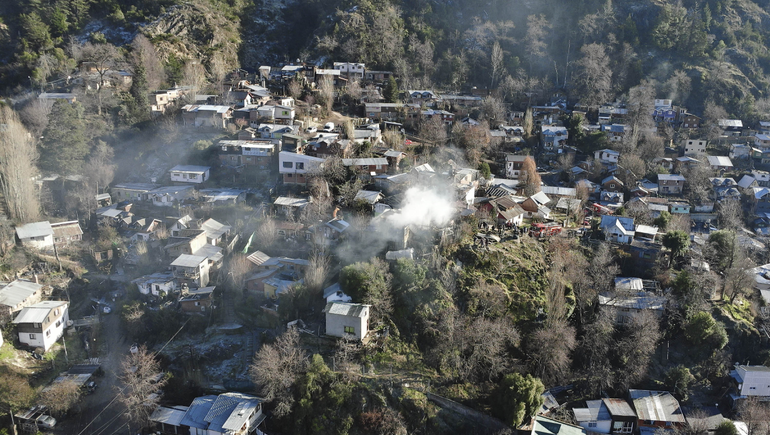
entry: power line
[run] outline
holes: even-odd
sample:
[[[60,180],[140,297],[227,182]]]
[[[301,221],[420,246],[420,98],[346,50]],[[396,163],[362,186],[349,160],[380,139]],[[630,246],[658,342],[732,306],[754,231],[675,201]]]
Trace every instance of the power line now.
[[[76,435],[82,435],[89,426],[95,422],[98,417],[112,405],[120,396],[127,387],[128,386],[124,386],[114,398]],[[161,349],[152,355],[154,356],[162,352],[186,325],[190,319],[189,317],[178,330],[164,345]]]

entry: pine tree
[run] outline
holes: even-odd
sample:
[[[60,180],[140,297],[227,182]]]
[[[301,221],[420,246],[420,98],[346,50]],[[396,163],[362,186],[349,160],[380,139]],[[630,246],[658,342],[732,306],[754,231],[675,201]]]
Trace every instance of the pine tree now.
[[[134,119],[138,122],[144,121],[148,119],[148,113],[150,105],[148,95],[149,90],[147,81],[145,68],[141,65],[137,65],[134,69],[134,71],[130,93],[132,96],[134,101],[133,114]]]
[[[43,133],[43,139],[41,145],[41,154],[40,167],[45,171],[62,175],[68,175],[79,174],[90,150],[87,141],[85,124],[82,118],[81,107],[79,103],[70,103],[60,100],[55,103],[50,114],[50,121],[46,129]]]
[[[392,75],[386,84],[384,90],[384,94],[383,96],[388,103],[394,103],[398,101],[399,92],[397,83],[394,77]]]

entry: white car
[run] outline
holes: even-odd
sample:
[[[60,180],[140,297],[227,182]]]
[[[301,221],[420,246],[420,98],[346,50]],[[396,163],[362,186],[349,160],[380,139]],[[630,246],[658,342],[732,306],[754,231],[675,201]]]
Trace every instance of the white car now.
[[[306,133],[313,133],[317,132],[317,128],[315,127],[309,127],[306,129]]]

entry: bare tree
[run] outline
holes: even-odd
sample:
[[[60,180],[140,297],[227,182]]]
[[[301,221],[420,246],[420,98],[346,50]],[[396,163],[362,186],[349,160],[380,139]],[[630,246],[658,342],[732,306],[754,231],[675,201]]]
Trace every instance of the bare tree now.
[[[594,251],[593,257],[591,259],[587,270],[587,274],[593,285],[592,286],[596,291],[597,294],[611,291],[614,287],[614,278],[619,274],[619,268],[616,263],[608,243],[601,243]]]
[[[185,94],[185,100],[189,103],[194,103],[199,93],[207,84],[205,67],[197,60],[192,59],[187,61],[183,69],[182,84],[190,89]]]
[[[490,88],[494,89],[496,85],[500,82],[507,73],[505,68],[504,55],[503,51],[498,41],[495,41],[492,48],[491,55],[491,60],[492,72],[491,83]]]
[[[328,275],[330,267],[330,260],[329,256],[322,252],[317,250],[313,251],[308,259],[309,263],[304,276],[304,281],[305,285],[311,293],[318,294],[322,291]]]
[[[756,265],[746,254],[744,249],[740,247],[736,249],[736,257],[733,261],[731,267],[726,270],[724,277],[724,287],[723,294],[727,296],[732,304],[738,296],[747,294],[752,290],[754,282],[754,277],[752,270]]]
[[[568,373],[571,362],[571,353],[577,344],[575,328],[568,324],[566,320],[549,316],[548,322],[532,334],[527,342],[529,353],[531,359],[530,364],[531,368],[536,375],[541,378],[546,385],[553,385],[564,379]]]
[[[308,361],[307,355],[300,345],[300,338],[298,330],[294,328],[288,330],[278,337],[274,344],[265,344],[256,354],[249,372],[253,381],[260,389],[262,395],[267,402],[276,402],[276,415],[281,416],[287,415],[290,411],[294,401],[291,389],[298,376],[305,371]]]
[[[525,45],[529,60],[529,75],[533,76],[533,67],[535,63],[542,62],[547,55],[546,51],[547,47],[545,40],[547,33],[551,26],[544,15],[531,15],[527,17],[527,31],[525,39]]]
[[[131,45],[133,58],[132,62],[134,66],[141,65],[144,67],[148,89],[152,91],[160,88],[165,79],[165,72],[155,47],[147,37],[138,32]]]
[[[92,150],[89,156],[88,163],[85,165],[84,172],[88,177],[89,181],[93,184],[93,188],[94,194],[105,191],[108,186],[114,179],[115,166],[113,163],[114,155],[114,151],[111,146],[100,140]]]
[[[106,74],[111,70],[116,68],[121,58],[119,51],[114,45],[107,43],[95,43],[87,42],[81,46],[75,46],[75,60],[86,63],[94,69],[99,74],[99,82],[97,88],[98,112],[101,116],[102,106],[102,90],[104,87]]]
[[[746,423],[748,431],[746,435],[763,435],[767,433],[770,428],[770,410],[765,402],[759,401],[755,396],[741,401],[738,405],[738,414],[743,422]]]
[[[336,372],[342,373],[344,379],[348,381],[355,380],[360,372],[360,365],[355,362],[358,349],[358,344],[353,336],[346,335],[337,341],[337,343],[333,358],[334,368]]]
[[[161,374],[160,364],[155,355],[147,350],[145,346],[140,346],[137,351],[128,353],[121,362],[119,378],[125,387],[118,390],[118,399],[125,407],[129,421],[143,425],[149,423],[149,419],[161,400],[162,389],[166,382],[165,378],[158,379],[158,375]]]
[[[48,124],[50,114],[53,107],[54,101],[49,99],[34,98],[20,111],[20,118],[30,131],[34,138],[38,138],[41,136]]]
[[[295,78],[290,80],[287,86],[288,95],[298,101],[302,93],[302,87],[298,80]]]
[[[53,414],[58,415],[64,414],[77,403],[81,395],[80,385],[68,378],[61,382],[55,382],[48,387],[44,388],[39,397],[40,403],[46,406]]]
[[[581,47],[582,58],[577,63],[579,72],[577,78],[577,82],[580,87],[582,97],[580,101],[589,106],[594,106],[606,102],[609,98],[612,82],[612,70],[610,67],[610,59],[603,44],[592,43]]]
[[[216,52],[211,58],[209,65],[209,74],[216,87],[216,92],[219,93],[224,91],[223,84],[227,76],[227,74],[230,69],[224,55],[220,52]]]
[[[352,77],[349,81],[346,87],[345,91],[348,96],[353,102],[355,104],[359,104],[362,96],[363,92],[360,81],[357,77]]]
[[[743,209],[740,201],[735,199],[728,199],[719,202],[718,209],[718,215],[719,223],[721,228],[736,231],[740,230],[743,226]]]
[[[625,389],[645,378],[652,357],[656,350],[661,334],[658,319],[649,311],[643,311],[633,317],[624,336],[617,345],[616,349],[619,360],[624,362],[616,379],[620,382],[619,388]]]
[[[324,107],[327,113],[331,112],[334,100],[334,84],[332,80],[329,76],[323,76],[319,85],[319,96]]]
[[[251,269],[252,263],[248,260],[246,255],[235,253],[229,260],[225,269],[228,280],[233,289],[237,290],[238,292],[242,292],[245,287],[246,280]]]
[[[481,109],[484,119],[488,121],[490,125],[496,126],[501,123],[504,123],[506,114],[506,108],[501,100],[493,96],[488,96],[483,99]]]
[[[258,227],[256,231],[257,240],[259,240],[259,247],[263,250],[271,248],[275,242],[276,238],[276,226],[274,221],[270,218],[265,218]]]
[[[5,106],[0,108],[0,123],[6,127],[0,130],[0,186],[2,190],[10,217],[19,222],[36,222],[39,218],[40,206],[32,177],[37,172],[35,164],[38,155],[35,143],[20,121],[16,113],[10,107]]]

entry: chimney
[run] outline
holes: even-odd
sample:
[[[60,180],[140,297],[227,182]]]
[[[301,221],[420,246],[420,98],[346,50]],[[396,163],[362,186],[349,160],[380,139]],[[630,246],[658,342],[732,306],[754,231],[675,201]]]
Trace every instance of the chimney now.
[[[338,217],[338,213],[340,210],[340,208],[338,206],[334,208],[333,215],[333,219],[337,219]]]

